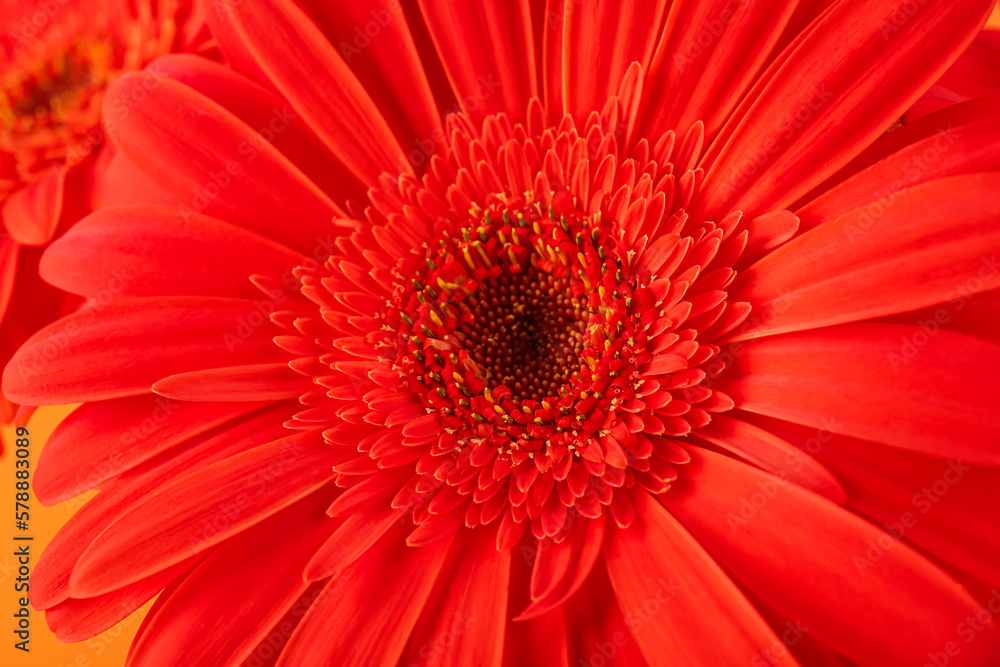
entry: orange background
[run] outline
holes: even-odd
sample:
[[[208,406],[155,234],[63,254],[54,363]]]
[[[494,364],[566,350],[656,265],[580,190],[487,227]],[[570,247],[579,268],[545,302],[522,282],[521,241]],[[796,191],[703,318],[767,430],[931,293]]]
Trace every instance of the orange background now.
[[[22,594],[15,591],[18,564],[14,553],[19,545],[30,544],[32,569],[43,548],[59,529],[92,493],[49,507],[43,507],[33,495],[30,504],[30,530],[23,533],[15,529],[13,516],[15,492],[14,428],[1,427],[4,449],[0,464],[0,506],[5,508],[0,526],[0,543],[4,544],[0,556],[0,663],[5,667],[120,667],[125,663],[129,646],[148,606],[100,636],[75,644],[63,644],[47,629],[42,613],[31,609],[29,654],[16,649],[12,646],[18,640],[13,633],[16,619],[12,616],[18,608],[18,599]],[[58,422],[72,411],[72,407],[42,408],[29,422],[32,475],[37,469],[38,455],[42,446]],[[14,534],[34,536],[33,542],[13,541]]]
[[[13,613],[17,610],[17,601],[21,594],[14,591],[17,568],[15,556],[13,505],[15,494],[15,469],[13,452],[14,434],[11,427],[0,427],[4,443],[4,451],[0,461],[0,503],[8,508],[4,514],[6,523],[0,523],[0,540],[4,545],[0,558],[0,664],[6,667],[121,667],[125,662],[130,643],[151,603],[102,635],[77,644],[62,644],[46,627],[42,613],[32,610],[30,650],[27,654],[13,648],[15,642]],[[31,530],[27,533],[35,537],[31,547],[33,567],[43,548],[89,496],[89,494],[51,507],[42,507],[34,497],[31,502]],[[72,408],[65,407],[40,409],[29,424],[31,432],[32,470],[36,467],[39,450],[55,426]],[[990,27],[1000,28],[1000,7],[989,20]]]

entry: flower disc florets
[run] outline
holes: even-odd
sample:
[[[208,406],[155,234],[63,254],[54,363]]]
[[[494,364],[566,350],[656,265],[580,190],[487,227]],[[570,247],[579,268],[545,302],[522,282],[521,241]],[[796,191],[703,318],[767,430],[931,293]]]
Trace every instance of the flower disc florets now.
[[[631,523],[630,489],[664,492],[689,457],[675,441],[710,422],[711,413],[731,409],[731,399],[706,385],[707,366],[720,349],[711,342],[737,325],[748,312],[743,304],[728,304],[724,290],[736,274],[730,267],[743,250],[747,235],[738,233],[739,214],[716,223],[690,221],[684,210],[702,175],[691,168],[700,150],[700,125],[678,143],[671,132],[652,150],[643,140],[625,157],[618,149],[617,101],[611,102],[603,115],[593,114],[581,135],[570,117],[545,130],[535,106],[527,127],[510,125],[503,116],[489,118],[479,133],[462,116],[450,119],[447,145],[421,181],[407,175],[372,191],[368,219],[338,244],[341,250],[319,273],[299,271],[304,293],[319,305],[323,322],[334,331],[315,359],[297,364],[328,392],[303,398],[312,408],[298,418],[305,423],[329,414],[342,420],[327,431],[328,439],[361,453],[339,468],[345,486],[398,471],[404,487],[393,499],[393,507],[412,509],[417,528],[410,543],[427,541],[462,523],[470,527],[500,521],[501,541],[510,541],[529,524],[536,536],[560,539],[575,516],[598,518],[606,507],[621,525]],[[297,330],[315,330],[301,318]]]
[[[442,413],[442,423],[464,440],[483,439],[517,462],[537,455],[551,458],[555,448],[570,452],[585,450],[619,423],[616,414],[622,401],[632,397],[638,349],[641,353],[646,337],[634,296],[641,279],[624,275],[613,242],[599,220],[575,212],[568,198],[555,198],[563,210],[519,201],[482,214],[482,222],[463,228],[429,248],[424,270],[417,269],[411,285],[399,290],[387,319],[401,333],[395,350],[397,363],[407,372],[412,391],[422,394],[426,406]]]
[[[176,38],[175,16],[179,10],[175,0],[162,0],[158,3],[140,0],[132,7],[97,3],[87,11],[73,9],[57,14],[39,34],[29,39],[17,34],[7,35],[13,48],[9,56],[0,66],[0,154],[6,154],[0,173],[0,199],[23,183],[33,181],[52,165],[73,167],[87,158],[101,142],[100,126],[102,103],[106,90],[122,73],[138,69],[153,59],[169,51]]]

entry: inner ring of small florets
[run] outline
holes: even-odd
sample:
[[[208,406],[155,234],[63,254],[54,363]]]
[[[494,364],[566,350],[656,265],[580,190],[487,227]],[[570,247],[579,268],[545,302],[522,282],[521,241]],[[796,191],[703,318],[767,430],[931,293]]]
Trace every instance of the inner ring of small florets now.
[[[627,154],[616,144],[616,105],[609,103],[607,116],[592,113],[581,134],[570,116],[546,130],[539,106],[529,111],[535,127],[514,126],[502,115],[490,118],[478,129],[462,116],[449,116],[449,144],[421,180],[405,175],[372,191],[367,220],[339,244],[344,255],[327,262],[326,275],[300,271],[304,295],[319,306],[320,317],[284,318],[295,331],[312,336],[320,356],[296,360],[295,367],[328,391],[303,395],[304,411],[295,418],[304,428],[336,415],[324,437],[363,454],[341,465],[345,486],[360,472],[414,474],[392,501],[395,508],[413,507],[415,530],[407,541],[421,545],[461,523],[471,527],[499,521],[498,543],[512,545],[528,524],[536,538],[561,538],[573,515],[597,520],[607,508],[621,526],[631,523],[629,493],[638,486],[658,495],[668,489],[690,457],[680,441],[735,405],[731,398],[704,382],[720,349],[715,342],[739,325],[748,312],[747,304],[730,304],[726,293],[747,237],[737,212],[716,223],[691,218],[686,212],[702,174],[694,166],[701,141],[698,123],[678,145],[670,132],[652,147],[642,140]],[[306,348],[296,336],[285,336],[279,344],[295,354]]]
[[[630,312],[635,281],[624,274],[611,236],[599,217],[578,213],[568,197],[557,197],[547,210],[537,203],[515,202],[476,212],[470,224],[442,235],[436,245],[426,249],[425,264],[395,293],[400,332],[398,362],[414,392],[462,439],[487,437],[502,450],[510,453],[562,447],[572,451],[613,428],[617,405],[634,372],[636,316]]]

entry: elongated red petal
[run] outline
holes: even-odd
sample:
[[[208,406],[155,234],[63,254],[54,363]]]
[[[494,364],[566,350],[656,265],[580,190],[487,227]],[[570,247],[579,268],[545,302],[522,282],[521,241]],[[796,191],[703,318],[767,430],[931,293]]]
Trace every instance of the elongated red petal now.
[[[271,302],[207,297],[171,297],[167,298],[129,299],[84,309],[39,331],[20,348],[4,371],[4,394],[23,404],[46,405],[115,398],[147,393],[156,381],[181,371],[248,363],[285,360],[284,356],[272,342],[265,315],[275,307]]]
[[[664,0],[643,0],[628,3],[606,2],[578,2],[574,0],[564,0],[561,7],[549,15],[549,29],[562,30],[562,71],[564,112],[582,120],[592,111],[601,109],[608,98],[616,94],[630,65],[636,61],[644,69],[648,66],[657,43],[668,2]],[[617,45],[612,49],[608,49],[598,58],[592,57],[595,45]]]
[[[767,316],[755,318],[756,324],[742,328],[736,339],[821,327],[904,312],[954,299],[960,286],[978,274],[977,291],[1000,287],[1000,225],[1000,201],[991,195],[1000,187],[1000,174],[979,174],[938,180],[900,192],[881,218],[874,221],[866,208],[856,209],[836,220],[822,224],[771,253],[741,274],[732,289],[733,299],[748,302]]]
[[[337,530],[317,549],[303,571],[303,577],[311,582],[339,576],[348,567],[360,558],[392,528],[402,522],[410,521],[404,510],[381,507],[369,507],[349,516],[339,524]]]
[[[1000,345],[1000,290],[994,290],[972,294],[970,288],[977,287],[978,274],[961,285],[952,299],[945,303],[883,319],[883,321],[925,327],[931,330],[935,323],[948,330],[971,335]]]
[[[847,499],[844,489],[835,476],[812,457],[767,431],[751,424],[725,415],[715,415],[707,426],[701,428],[694,434],[741,457],[767,471],[820,494],[839,504],[845,504]]]
[[[563,605],[537,618],[508,624],[505,630],[504,667],[519,667],[533,661],[555,667],[569,667],[571,651],[569,641],[571,636],[577,636],[577,630],[569,636],[564,610],[569,610],[569,606]],[[512,551],[510,566],[510,575],[507,617],[512,618],[530,603],[529,590],[532,565],[530,561],[531,547],[523,542]],[[596,608],[611,609],[615,608],[613,594],[609,594],[603,601],[608,603]],[[580,627],[575,623],[574,628]]]
[[[854,324],[755,340],[742,344],[742,353],[732,371],[727,390],[741,409],[911,450],[989,465],[1000,464],[1000,425],[995,418],[995,397],[1000,394],[1000,346],[971,337],[943,330],[934,332],[917,327],[883,324]]]
[[[263,71],[315,132],[363,183],[374,186],[381,172],[401,173],[410,170],[405,157],[389,127],[365,90],[344,61],[301,8],[290,0],[275,0],[271,3],[223,7],[236,31]]]
[[[530,99],[538,96],[535,48],[531,21],[532,11],[528,0],[487,0],[473,3],[450,0],[419,0],[420,7],[457,99],[465,112],[474,118],[480,119],[486,115],[503,112],[513,119],[522,121]]]
[[[631,630],[645,624],[645,620],[649,615],[639,608],[625,609],[621,608],[608,574],[606,561],[602,555],[585,586],[581,587],[568,603],[538,620],[545,619],[558,611],[559,615],[550,622],[560,621],[566,628],[558,627],[559,634],[565,634],[569,657],[564,664],[576,667],[583,661],[592,664],[603,658],[615,667],[641,667],[655,664],[644,657],[641,647]],[[653,596],[655,600],[656,591],[652,591]]]
[[[126,157],[178,201],[186,214],[201,213],[222,219],[239,221],[242,226],[310,256],[314,254],[318,241],[331,234],[330,221],[344,213],[285,156],[269,143],[250,142],[256,131],[218,104],[177,81],[148,72],[125,74],[110,87],[104,102],[109,132]],[[295,219],[295,225],[276,225],[275,220]]]
[[[978,604],[962,587],[931,562],[904,544],[897,543],[871,568],[859,568],[859,561],[886,533],[839,506],[759,470],[705,450],[695,449],[686,471],[698,493],[673,493],[663,496],[664,504],[731,574],[785,618],[800,619],[811,635],[854,661],[865,665],[920,664],[955,638],[956,626],[977,610]],[[988,625],[972,644],[965,645],[953,665],[985,665],[1000,651],[1000,633]]]
[[[254,128],[259,137],[248,137],[245,143],[240,145],[241,156],[250,161],[264,143],[270,143],[292,162],[314,183],[337,202],[364,198],[366,188],[330,148],[326,147],[304,119],[294,111],[286,99],[223,65],[189,54],[171,54],[155,60],[148,69],[182,83],[222,106],[248,126]]]
[[[142,580],[96,597],[78,599],[73,597],[46,610],[45,620],[49,627],[61,642],[76,642],[93,637],[107,630],[137,610],[156,595],[169,583],[189,569],[192,559],[153,574]]]
[[[133,645],[128,664],[132,667],[162,667],[185,664],[236,664],[245,659],[309,586],[301,577],[302,566],[335,524],[323,513],[326,498],[318,492],[224,543],[200,564],[151,616],[147,632]],[[214,628],[209,637],[204,634],[204,627]],[[240,605],[232,605],[234,596],[239,596]]]
[[[262,404],[244,403],[182,403],[151,395],[86,403],[63,420],[48,439],[40,455],[38,471],[34,479],[34,491],[44,504],[54,504],[84,492],[201,433],[250,412]]]
[[[703,121],[707,136],[713,137],[763,65],[796,5],[782,0],[754,0],[734,4],[729,0],[712,0],[708,2],[676,2],[671,4],[663,35],[656,49],[644,90],[645,99],[639,120],[646,136],[658,137],[668,130],[683,133],[696,121]]]
[[[6,230],[15,241],[24,245],[41,245],[48,242],[56,231],[62,212],[64,197],[67,168],[57,165],[35,181],[16,190],[0,203],[0,217]]]
[[[420,148],[441,132],[441,120],[425,68],[418,51],[409,17],[404,16],[405,3],[387,3],[382,0],[308,0],[304,4],[368,93],[410,158],[413,148]],[[424,153],[421,158],[409,160],[416,165],[430,159],[430,153]]]
[[[532,603],[517,617],[518,621],[537,617],[561,605],[573,595],[585,581],[601,553],[605,532],[605,519],[603,515],[596,519],[583,521],[574,525],[572,535],[558,543],[547,540],[539,542],[532,573],[531,584]]]
[[[137,580],[202,551],[259,522],[326,483],[333,475],[329,446],[313,433],[276,441],[198,470],[146,496],[130,506],[80,558],[71,578],[71,589],[75,594],[92,596]]]
[[[282,423],[294,410],[288,404],[278,404],[217,433],[188,441],[172,451],[145,462],[109,481],[98,495],[85,504],[57,533],[41,556],[32,574],[32,582],[35,586],[32,596],[32,604],[41,610],[68,599],[70,576],[80,557],[110,523],[123,513],[138,499],[187,474],[199,466],[205,466],[287,435]]]
[[[384,536],[366,555],[329,583],[312,606],[282,652],[278,665],[285,667],[318,667],[335,662],[347,665],[367,665],[373,667],[394,667],[400,659],[410,634],[438,577],[452,540],[444,539],[422,547],[406,546],[406,535],[413,526],[400,524]]]
[[[500,667],[502,663],[507,613],[511,552],[496,549],[496,531],[481,528],[460,533],[452,545],[448,560],[442,568],[448,575],[439,579],[413,631],[408,654],[403,664],[419,664],[422,660],[445,667],[463,667],[467,665],[480,665],[484,667]]]
[[[16,282],[20,244],[8,236],[0,240],[0,321],[5,315],[15,288]]]
[[[186,372],[166,377],[153,384],[151,389],[158,395],[185,401],[271,401],[299,397],[314,387],[310,379],[291,369],[288,364],[279,362],[270,364],[254,364]]]
[[[119,206],[166,206],[177,207],[179,202],[142,171],[138,166],[112,146],[107,152],[114,153],[103,173],[103,177],[94,184],[91,194],[94,210]]]
[[[887,447],[877,446],[870,442],[824,432],[820,441],[814,429],[774,419],[753,417],[759,425],[802,447],[808,447],[842,480],[848,492],[851,507],[870,517],[896,536],[992,585],[1000,585],[1000,536],[989,508],[1000,480],[1000,470],[994,467],[973,466],[959,459],[943,459]],[[880,549],[873,549],[874,558],[878,556]]]
[[[927,137],[910,136],[911,142],[899,147],[887,140],[873,145],[873,151],[883,152],[893,146],[897,149],[809,203],[797,211],[803,232],[827,221],[834,220],[856,209],[863,209],[867,216],[862,218],[865,228],[889,222],[883,218],[895,207],[898,198],[908,188],[927,182],[959,175],[999,171],[1000,167],[1000,121],[994,116],[995,105],[987,109],[970,105],[963,123],[957,125],[943,113],[930,119],[934,131]],[[1000,98],[992,98],[993,105],[1000,104]]]
[[[841,183],[898,152],[928,139],[943,134],[947,137],[953,136],[951,132],[967,125],[988,121],[993,115],[993,111],[1000,102],[1000,94],[955,104],[914,121],[909,121],[880,137],[823,184],[817,192],[824,192],[835,189]],[[923,162],[919,165],[913,164],[908,166],[919,167],[918,171],[935,171],[934,164]],[[906,175],[909,180],[915,173],[910,169]],[[812,201],[817,196],[807,196],[803,201]],[[939,153],[934,162],[943,157]],[[973,169],[966,173],[974,173],[979,170]]]
[[[633,628],[633,633],[650,665],[723,665],[748,664],[760,651],[779,640],[730,579],[697,542],[657,500],[645,494],[637,494],[637,522],[630,528],[616,531],[605,544],[605,556],[609,575],[623,613],[641,610],[652,601],[656,602],[657,614],[647,613],[648,622]],[[787,654],[775,664],[789,666],[798,664]],[[727,641],[717,641],[723,635]]]
[[[255,274],[280,276],[303,262],[303,256],[275,242],[240,228],[200,214],[185,215],[176,208],[144,207],[123,207],[98,211],[81,221],[48,248],[39,268],[44,279],[62,289],[89,297],[171,296],[190,295],[237,297],[249,299],[262,298],[262,292],[250,282],[249,276]]]
[[[752,216],[789,205],[846,163],[897,119],[971,42],[994,4],[991,0],[977,0],[957,5],[949,0],[928,0],[912,15],[903,13],[897,0],[867,0],[863,2],[839,2],[813,22],[765,72],[720,133],[705,162],[707,172],[702,190],[706,195],[699,210],[711,220],[738,208]]]

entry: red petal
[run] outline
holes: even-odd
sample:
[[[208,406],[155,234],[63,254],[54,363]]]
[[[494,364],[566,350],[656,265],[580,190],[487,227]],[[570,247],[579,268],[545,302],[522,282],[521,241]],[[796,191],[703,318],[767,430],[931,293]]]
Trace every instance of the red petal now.
[[[776,210],[756,217],[747,224],[750,234],[749,242],[740,257],[741,262],[753,260],[771,250],[782,245],[792,238],[799,229],[799,220],[796,215],[786,210]]]
[[[839,504],[845,504],[847,499],[844,489],[835,476],[812,457],[778,437],[754,425],[722,415],[715,415],[707,426],[697,430],[694,434],[739,456],[762,469],[826,497]]]
[[[791,42],[807,29],[809,25],[838,0],[799,0],[782,36],[778,43],[778,52],[771,53],[771,60],[778,56]]]
[[[270,442],[288,433],[282,424],[294,411],[294,405],[279,404],[208,437],[204,437],[182,444],[175,450],[147,461],[106,484],[104,490],[75,513],[55,536],[41,556],[32,576],[32,603],[39,609],[48,608],[68,598],[70,575],[80,556],[109,524],[141,498],[170,482],[189,473],[199,466],[206,466],[238,453]]]
[[[402,664],[434,664],[443,667],[464,667],[468,665],[487,667],[500,667],[503,660],[511,552],[497,549],[495,531],[480,527],[471,531],[461,531],[452,545],[449,557],[442,569],[449,574],[439,579],[413,631],[408,655]]]
[[[1000,96],[993,96],[953,105],[915,121],[907,122],[893,130],[884,134],[870,146],[859,154],[849,163],[819,187],[818,192],[824,192],[843,182],[849,178],[899,151],[924,140],[968,124],[974,124],[991,118]],[[806,201],[815,197],[806,197]]]
[[[663,496],[663,502],[726,569],[784,618],[801,620],[812,636],[849,658],[866,665],[923,665],[930,653],[939,651],[956,637],[956,627],[979,608],[975,600],[941,570],[903,543],[894,544],[871,568],[858,567],[873,543],[888,536],[884,532],[826,499],[726,457],[699,449],[692,451],[692,463],[684,468],[691,492]],[[1000,650],[1000,635],[989,625],[971,644],[963,645],[959,659],[950,664],[973,665],[987,664]]]
[[[890,532],[949,564],[957,567],[992,585],[1000,585],[1000,534],[997,530],[993,507],[1000,476],[998,468],[970,466],[960,460],[945,460],[833,434],[822,434],[822,440],[818,439],[815,430],[778,420],[756,417],[758,423],[798,446],[808,447],[844,482],[853,508],[877,521]]]
[[[415,167],[429,160],[432,153],[426,151],[425,145],[441,132],[441,118],[407,18],[403,14],[403,3],[387,3],[383,0],[312,0],[305,3],[319,26],[329,37],[384,117]],[[414,159],[413,148],[420,149],[422,158]]]
[[[3,225],[14,240],[23,245],[43,245],[51,239],[56,230],[62,213],[67,167],[60,165],[50,170],[33,182],[14,191],[4,201],[0,201]]]
[[[185,401],[272,401],[298,397],[306,393],[313,385],[310,379],[291,369],[287,363],[245,365],[187,372],[169,376],[153,384],[152,390],[159,395]]]
[[[220,6],[208,12],[206,18],[213,36],[218,42],[220,50],[224,54],[226,63],[235,70],[273,89],[273,83],[264,72],[240,34],[229,12],[223,11],[224,7]]]
[[[915,131],[911,125],[888,134],[857,160],[875,161],[871,165],[809,203],[797,212],[802,222],[801,230],[805,231],[829,220],[834,220],[856,209],[862,209],[866,225],[888,223],[881,218],[895,206],[897,198],[908,188],[924,183],[953,176],[1000,170],[1000,121],[995,116],[995,110],[1000,98],[993,98],[989,108],[966,104],[967,110],[962,116],[962,124],[956,125],[952,110],[948,115],[938,114],[921,121]],[[911,139],[906,145],[898,145],[898,134],[904,134]],[[920,136],[928,120],[932,129],[929,136]]]
[[[734,3],[729,0],[712,0],[697,2],[676,2],[671,5],[663,37],[657,46],[647,80],[642,123],[645,136],[659,137],[668,130],[682,132],[699,120],[704,121],[706,134],[713,137],[765,62],[796,4],[783,0],[756,0]]]
[[[99,182],[95,183],[91,195],[94,201],[94,210],[119,206],[168,206],[177,207],[178,202],[119,151],[110,161]]]
[[[728,665],[749,664],[760,651],[779,641],[764,621],[735,585],[692,536],[654,499],[645,494],[636,494],[638,521],[628,529],[617,529],[604,546],[608,573],[620,606],[625,615],[643,613],[644,623],[633,622],[631,629],[647,660],[652,664],[663,664],[666,656],[674,663],[689,665]],[[798,664],[787,654],[775,664],[789,666]]]
[[[316,493],[224,543],[193,571],[152,616],[146,632],[133,645],[128,664],[135,667],[163,667],[193,664],[220,665],[241,663],[309,587],[300,574],[305,562],[336,523],[322,513],[327,500],[322,493]],[[204,632],[206,626],[214,629],[209,635]],[[239,605],[232,604],[238,596]]]
[[[208,548],[257,523],[320,487],[333,477],[331,447],[314,433],[278,440],[200,469],[143,497],[118,517],[82,555],[71,577],[71,589],[75,595],[96,595],[135,581]]]
[[[247,141],[256,131],[221,106],[179,82],[147,72],[133,72],[122,76],[108,89],[104,104],[109,132],[126,157],[178,201],[183,215],[201,213],[221,219],[237,221],[242,226],[310,256],[316,251],[318,241],[331,234],[330,220],[343,214],[327,196],[271,144]],[[281,220],[295,220],[296,224],[274,224]]]
[[[886,322],[919,326],[930,328],[934,320],[945,329],[978,337],[1000,345],[1000,289],[970,295],[968,289],[969,285],[965,284],[947,304],[943,304],[886,318]]]
[[[86,403],[63,420],[52,433],[41,453],[34,481],[35,493],[44,504],[51,505],[75,496],[197,435],[249,412],[259,406],[254,404],[194,403],[179,403],[160,397],[146,395],[134,397]]]
[[[79,599],[71,598],[46,610],[45,615],[46,623],[59,640],[63,642],[78,642],[104,632],[137,610],[156,595],[168,584],[182,574],[191,566],[193,559],[189,559],[132,584],[97,597]]]
[[[663,20],[668,3],[664,0],[640,0],[636,2],[579,2],[575,0],[564,0],[562,7],[549,13],[547,25],[551,30],[562,30],[562,73],[564,110],[579,120],[585,119],[590,112],[601,109],[609,98],[617,93],[630,65],[636,61],[644,70],[648,66],[659,38]],[[667,88],[661,88],[653,94],[661,94]]]
[[[381,172],[401,173],[410,170],[405,157],[386,122],[366,91],[337,52],[298,5],[290,0],[275,0],[266,4],[255,4],[237,7],[222,5],[236,31],[263,71],[309,126],[364,184],[375,185]]]
[[[571,667],[566,624],[563,611],[570,608],[564,605],[536,619],[511,623],[505,628],[504,667],[518,667],[534,664],[556,667]],[[511,559],[507,618],[511,618],[528,604],[531,548],[523,541],[514,553],[522,557]],[[594,609],[606,609],[617,606],[607,604]],[[574,624],[574,637],[577,633],[580,624]],[[588,609],[587,618],[593,618],[592,610]],[[609,596],[612,603],[614,596]]]
[[[20,348],[4,371],[4,393],[10,398],[23,404],[44,405],[108,399],[146,393],[155,382],[176,372],[227,365],[284,361],[285,355],[272,342],[267,314],[276,308],[272,302],[208,297],[171,297],[115,301],[105,306],[93,305],[50,325],[33,336]]]
[[[864,2],[839,2],[822,15],[784,51],[764,74],[722,130],[704,163],[709,166],[701,191],[706,194],[701,213],[711,220],[737,208],[752,216],[791,204],[834,172],[887,129],[949,65],[975,37],[993,4],[992,0],[976,0],[957,5],[950,0],[928,0],[913,14],[906,13],[896,0],[868,0]]]
[[[250,282],[249,276],[255,274],[281,276],[303,262],[304,257],[279,244],[235,226],[198,214],[184,215],[175,208],[124,207],[102,210],[82,220],[48,248],[39,267],[43,278],[52,284],[73,293],[94,297],[164,296],[181,295],[227,296],[251,299],[263,297],[261,291]]]
[[[833,222],[828,222],[791,241],[744,271],[730,291],[733,299],[750,302],[757,316],[754,324],[742,328],[737,338],[747,338],[861,320],[904,312],[954,299],[961,285],[974,282],[977,292],[1000,287],[1000,267],[994,254],[1000,250],[1000,201],[994,195],[1000,187],[1000,174],[979,174],[938,180],[901,192],[881,219],[874,221],[866,208],[857,209]]]
[[[531,603],[515,620],[519,621],[536,618],[559,606],[572,596],[583,584],[600,555],[605,532],[605,521],[603,513],[598,519],[577,518],[572,534],[561,542],[555,543],[550,540],[538,541],[531,581]]]
[[[731,379],[728,391],[741,409],[907,449],[989,465],[1000,464],[1000,423],[996,417],[996,396],[1000,395],[1000,346],[957,333],[886,324],[856,324],[761,339],[745,343],[735,366],[726,373]]]
[[[538,96],[533,32],[531,20],[532,11],[528,0],[488,0],[484,2],[456,2],[452,0],[419,0],[419,5],[456,97],[466,113],[477,120],[491,114],[506,112],[512,120],[523,120],[530,99]]]
[[[394,498],[413,476],[413,472],[404,468],[398,469],[387,469],[381,472],[355,484],[346,490],[332,503],[327,512],[331,517],[347,517],[375,507],[383,500]]]
[[[411,519],[405,508],[393,509],[380,506],[375,506],[361,510],[347,517],[325,543],[318,547],[303,571],[303,577],[309,581],[317,581],[340,576],[342,572],[375,545],[394,525],[402,523],[411,524]]]
[[[556,631],[561,644],[562,635],[566,635],[569,656],[564,664],[573,667],[579,667],[581,663],[590,665],[601,664],[601,658],[605,658],[607,667],[647,667],[657,662],[647,661],[630,628],[643,624],[648,616],[644,611],[637,609],[625,611],[621,609],[607,571],[607,564],[602,556],[587,582],[560,611],[559,621],[566,627],[559,627]]]
[[[406,534],[413,526],[399,524],[339,577],[331,581],[308,611],[283,651],[279,664],[284,667],[305,667],[338,664],[372,667],[395,667],[438,576],[452,540],[445,539],[423,547],[406,547]]]
[[[254,137],[241,147],[245,158],[249,159],[253,151],[264,143],[270,143],[297,166],[304,174],[337,202],[353,199],[362,200],[366,199],[366,187],[350,171],[333,152],[326,148],[309,126],[290,106],[286,99],[251,81],[226,66],[189,54],[169,54],[154,61],[148,69],[180,82],[221,105],[247,125],[255,129],[259,137]]]
[[[0,322],[5,317],[16,283],[18,260],[20,245],[9,236],[0,239]]]
[[[993,14],[987,24],[971,45],[943,76],[935,84],[905,115],[906,121],[923,116],[943,107],[962,101],[989,95],[993,95],[1000,91],[1000,41],[1000,24],[997,20],[997,9]]]

